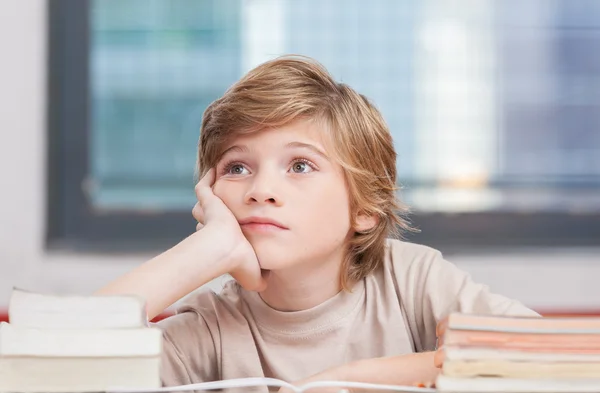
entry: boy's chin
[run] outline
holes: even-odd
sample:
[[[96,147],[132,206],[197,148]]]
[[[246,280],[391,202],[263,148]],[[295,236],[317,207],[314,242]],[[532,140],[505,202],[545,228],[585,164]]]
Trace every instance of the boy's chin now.
[[[260,265],[264,269],[271,270],[275,267],[279,266],[283,260],[289,256],[284,252],[284,248],[275,242],[269,241],[250,241],[251,244],[254,250]]]
[[[255,249],[255,251],[261,270],[266,271],[275,271],[284,269],[294,263],[288,259],[290,254],[283,254],[274,250],[265,250]]]
[[[273,260],[270,258],[262,258],[258,255],[258,261],[262,272],[269,272],[275,270],[279,270],[283,268],[285,268],[285,263],[284,265],[280,259],[277,259]]]

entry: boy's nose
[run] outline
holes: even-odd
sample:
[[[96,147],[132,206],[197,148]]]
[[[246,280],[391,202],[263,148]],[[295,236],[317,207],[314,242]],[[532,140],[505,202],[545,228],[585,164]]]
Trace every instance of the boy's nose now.
[[[276,204],[276,202],[275,198],[271,197],[263,197],[265,198],[257,197],[251,197],[250,200],[252,202],[263,202],[267,203]]]
[[[246,203],[255,203],[264,204],[281,205],[282,200],[280,196],[276,192],[273,187],[273,182],[268,180],[266,176],[257,176],[252,183],[245,197]]]

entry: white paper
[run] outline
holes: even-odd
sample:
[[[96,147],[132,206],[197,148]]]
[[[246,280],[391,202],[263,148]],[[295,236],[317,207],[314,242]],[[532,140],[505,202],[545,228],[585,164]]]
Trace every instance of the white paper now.
[[[216,381],[152,389],[121,389],[117,387],[107,390],[107,393],[146,393],[177,392],[201,390],[212,390],[262,386],[279,387],[285,387],[295,392],[300,393],[306,390],[314,388],[339,387],[341,391],[345,388],[356,388],[374,390],[380,390],[410,393],[431,393],[436,392],[436,389],[430,388],[422,388],[410,386],[375,384],[356,382],[332,381],[320,381],[308,383],[302,386],[298,387],[278,379],[268,378],[240,378],[220,381]]]

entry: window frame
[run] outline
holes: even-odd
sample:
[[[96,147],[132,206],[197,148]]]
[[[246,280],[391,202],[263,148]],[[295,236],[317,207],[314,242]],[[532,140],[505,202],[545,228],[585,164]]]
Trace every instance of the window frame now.
[[[95,210],[86,195],[86,184],[88,187],[90,122],[89,79],[89,0],[50,0],[49,5],[49,53],[48,126],[49,130],[48,147],[48,218],[47,243],[49,248],[66,248],[79,250],[126,251],[161,249],[167,244],[176,242],[194,231],[195,223],[190,212],[143,212],[123,211],[107,212]]]
[[[134,252],[164,249],[191,234],[196,227],[190,212],[178,211],[151,212],[113,211],[108,212],[95,210],[86,196],[86,183],[88,187],[90,123],[89,76],[89,18],[90,0],[49,0],[48,45],[48,140],[47,205],[48,219],[46,238],[47,248],[108,252]],[[419,213],[411,215],[411,222],[422,232],[406,234],[406,239],[446,250],[484,248],[505,248],[519,246],[553,247],[558,246],[596,246],[600,244],[600,212],[589,214],[517,212],[479,212],[475,213]]]

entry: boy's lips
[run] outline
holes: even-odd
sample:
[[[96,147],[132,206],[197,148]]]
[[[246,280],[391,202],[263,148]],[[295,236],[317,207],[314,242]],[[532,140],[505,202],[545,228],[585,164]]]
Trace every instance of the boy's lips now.
[[[265,217],[252,216],[238,221],[241,227],[257,229],[280,229],[285,230],[289,229],[284,225],[276,220]]]

